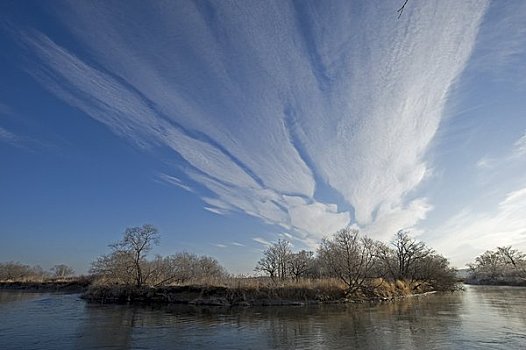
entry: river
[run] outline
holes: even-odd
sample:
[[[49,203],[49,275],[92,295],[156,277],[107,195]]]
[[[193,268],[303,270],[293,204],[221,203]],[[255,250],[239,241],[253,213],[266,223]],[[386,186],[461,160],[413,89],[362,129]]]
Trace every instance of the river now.
[[[89,305],[74,294],[45,294],[10,291],[0,291],[0,349],[221,349],[517,349],[526,349],[526,288],[509,287],[467,286],[463,293],[439,294],[410,298],[401,301],[376,305],[329,305],[302,307],[223,308],[182,306],[160,307],[137,307],[118,305]]]

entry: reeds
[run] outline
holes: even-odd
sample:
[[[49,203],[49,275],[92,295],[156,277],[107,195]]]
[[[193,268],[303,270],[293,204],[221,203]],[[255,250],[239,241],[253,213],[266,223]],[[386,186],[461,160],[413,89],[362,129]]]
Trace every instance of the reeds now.
[[[230,306],[235,305],[290,305],[322,303],[337,303],[392,300],[400,298],[416,293],[426,292],[427,285],[400,280],[392,281],[379,278],[368,280],[364,286],[350,295],[347,286],[341,280],[333,278],[273,280],[267,277],[232,277],[197,279],[189,280],[184,283],[157,287],[140,287],[111,284],[106,284],[101,281],[94,283],[85,296],[88,300],[103,302],[185,303],[189,304]]]

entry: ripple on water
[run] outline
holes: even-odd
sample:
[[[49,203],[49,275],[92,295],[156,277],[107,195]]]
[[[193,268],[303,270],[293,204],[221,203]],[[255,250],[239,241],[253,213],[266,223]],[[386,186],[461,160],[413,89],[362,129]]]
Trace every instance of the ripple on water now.
[[[323,305],[307,307],[220,308],[177,305],[169,307],[135,307],[115,305],[87,305],[75,295],[40,294],[10,295],[0,292],[0,349],[181,349],[266,349],[271,348],[294,349],[326,349],[351,348],[374,349],[422,349],[492,349],[526,348],[526,289],[468,286],[465,292],[408,299],[395,303],[376,305]]]

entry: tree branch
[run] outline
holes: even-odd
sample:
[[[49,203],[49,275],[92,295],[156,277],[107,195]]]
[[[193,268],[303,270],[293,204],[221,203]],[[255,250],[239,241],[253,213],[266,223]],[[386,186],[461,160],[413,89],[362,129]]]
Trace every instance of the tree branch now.
[[[399,19],[401,16],[409,0],[405,0],[405,1],[401,7],[397,10],[398,15],[399,14],[397,19]]]

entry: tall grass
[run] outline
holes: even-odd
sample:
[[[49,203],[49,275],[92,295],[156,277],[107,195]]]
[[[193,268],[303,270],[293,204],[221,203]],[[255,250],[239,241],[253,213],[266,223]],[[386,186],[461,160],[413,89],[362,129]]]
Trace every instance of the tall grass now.
[[[267,277],[229,277],[215,277],[192,279],[185,282],[158,287],[148,287],[138,288],[131,286],[106,284],[100,280],[94,284],[86,298],[96,300],[118,300],[126,302],[137,300],[144,302],[152,301],[157,302],[191,302],[206,303],[211,301],[223,305],[280,305],[289,302],[353,302],[390,300],[400,298],[415,293],[421,293],[426,291],[427,285],[401,280],[391,281],[379,278],[370,280],[359,290],[349,295],[347,284],[335,278],[307,279],[309,278],[297,279],[273,280]]]

